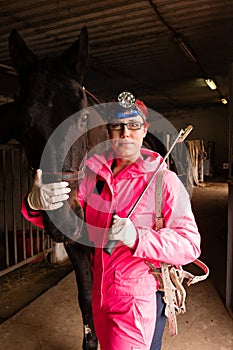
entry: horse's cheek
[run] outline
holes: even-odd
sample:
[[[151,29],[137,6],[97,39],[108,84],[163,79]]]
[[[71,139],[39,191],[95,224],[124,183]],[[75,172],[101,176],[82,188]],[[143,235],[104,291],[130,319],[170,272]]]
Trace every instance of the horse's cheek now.
[[[74,219],[73,224],[70,225],[73,226],[73,235],[72,239],[75,241],[77,241],[80,237],[83,225],[84,215],[83,209],[82,208],[77,198],[77,190],[75,187],[71,192],[68,201],[69,207],[74,213],[76,218],[76,220],[72,214],[71,217],[72,218]]]
[[[76,215],[81,219],[85,218],[84,217],[83,210],[77,198],[77,189],[72,189],[72,190],[69,197],[68,202],[69,205]]]
[[[84,219],[84,213],[82,208],[77,200],[73,200],[71,204],[71,207],[75,214],[82,220]]]

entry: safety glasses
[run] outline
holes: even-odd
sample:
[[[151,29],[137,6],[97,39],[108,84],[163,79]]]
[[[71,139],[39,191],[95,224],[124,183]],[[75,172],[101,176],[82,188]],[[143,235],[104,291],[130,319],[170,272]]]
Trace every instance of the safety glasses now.
[[[126,123],[117,122],[108,124],[108,126],[109,130],[114,131],[121,131],[125,128],[123,127],[126,126],[128,130],[140,130],[144,124],[144,123],[137,121],[130,121]]]

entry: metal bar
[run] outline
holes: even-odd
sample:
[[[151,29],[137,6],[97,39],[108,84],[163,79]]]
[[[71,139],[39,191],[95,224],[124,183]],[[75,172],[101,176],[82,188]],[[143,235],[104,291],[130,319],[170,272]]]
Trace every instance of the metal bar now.
[[[5,263],[6,261],[6,265],[8,268],[10,264],[9,261],[9,247],[8,234],[8,230],[7,211],[7,203],[6,178],[6,152],[4,148],[2,153],[3,159],[3,192],[4,210],[4,222],[5,240],[6,258]]]
[[[39,258],[46,258],[48,254],[51,254],[53,250],[52,241],[45,231],[38,228],[35,233],[31,223],[28,222],[21,216],[20,209],[21,198],[31,185],[31,178],[29,175],[25,166],[25,160],[22,147],[18,144],[8,144],[6,145],[0,145],[2,174],[1,182],[2,198],[2,233],[5,246],[5,255],[2,268],[0,272],[0,277],[22,266]],[[9,234],[13,231],[14,237]]]
[[[30,236],[30,256],[33,256],[34,251],[33,250],[33,228],[31,224],[30,225],[30,230],[29,228]]]
[[[44,250],[45,246],[45,233],[43,228],[41,235],[42,243],[42,250]],[[46,237],[47,239],[47,245],[49,248],[48,240],[48,236]]]
[[[27,259],[26,258],[26,247],[25,234],[26,230],[25,219],[24,221],[22,214],[21,217],[21,221],[22,233],[23,251],[23,260]],[[23,180],[22,182],[23,176],[23,172],[22,168],[23,160],[23,152],[21,148],[20,153],[20,198],[23,198],[24,194],[22,191],[23,187]]]
[[[40,232],[38,227],[36,230],[36,252],[37,254],[40,250]]]
[[[11,150],[13,146],[14,149],[22,149],[22,147],[17,143],[13,143],[15,144],[0,144],[0,150]]]
[[[47,249],[43,252],[41,252],[31,257],[27,258],[27,259],[8,268],[1,271],[0,272],[0,278],[8,273],[13,271],[39,258],[42,258],[49,253],[51,253],[53,252],[53,248],[48,248],[50,249]]]
[[[15,197],[16,193],[15,184],[15,153],[14,155],[15,151],[13,147],[10,152],[10,156],[11,156],[10,160],[11,178],[11,199],[12,199],[11,203],[12,211],[13,227],[13,231],[14,247],[14,261],[16,265],[18,261],[17,248],[17,237],[16,222],[15,203]]]
[[[233,114],[233,100],[232,102],[233,94],[233,61],[230,64],[230,70],[229,74],[230,78],[230,93],[229,116],[229,152],[228,156],[229,160],[229,173],[228,190],[229,188],[228,197],[228,227],[227,248],[227,259],[226,282],[226,307],[232,317],[233,317],[233,172],[232,174],[233,168],[233,120],[232,122]]]
[[[170,135],[168,132],[166,135],[166,149],[169,149],[170,145]],[[168,157],[167,162],[168,169],[170,169],[170,157]]]
[[[233,181],[229,181],[228,188],[229,188],[228,199],[228,228],[227,249],[227,262],[226,281],[226,307],[231,316],[233,317],[233,219],[232,215],[233,211]]]

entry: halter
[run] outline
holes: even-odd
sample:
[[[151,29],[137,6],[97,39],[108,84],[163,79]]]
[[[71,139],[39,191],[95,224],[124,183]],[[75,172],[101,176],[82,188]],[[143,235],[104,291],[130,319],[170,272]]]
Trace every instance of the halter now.
[[[94,101],[98,103],[96,104],[101,104],[100,100],[93,94],[89,91],[87,90],[86,89],[83,85],[83,89],[86,93],[88,95],[93,98]]]
[[[79,181],[83,179],[85,175],[85,169],[86,169],[85,165],[80,169],[82,170],[77,171],[53,172],[43,172],[44,175],[51,175],[60,177],[62,181],[72,182],[73,181]]]
[[[44,172],[43,170],[43,175],[51,175],[55,177],[57,176],[59,179],[60,180],[69,182],[82,180],[84,178],[85,174],[85,169],[86,169],[85,165],[78,171],[74,171],[56,172]],[[33,179],[36,172],[36,169],[32,167],[30,167],[30,170],[32,174]]]

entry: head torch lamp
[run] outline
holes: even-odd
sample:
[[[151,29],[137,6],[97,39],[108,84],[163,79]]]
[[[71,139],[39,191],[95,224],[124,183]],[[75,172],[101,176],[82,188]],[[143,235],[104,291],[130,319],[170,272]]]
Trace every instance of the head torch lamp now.
[[[127,91],[123,91],[125,92],[120,93],[117,98],[118,106],[116,111],[112,114],[112,118],[120,119],[141,116],[145,122],[146,118],[144,114],[137,106],[137,101],[134,95]]]

